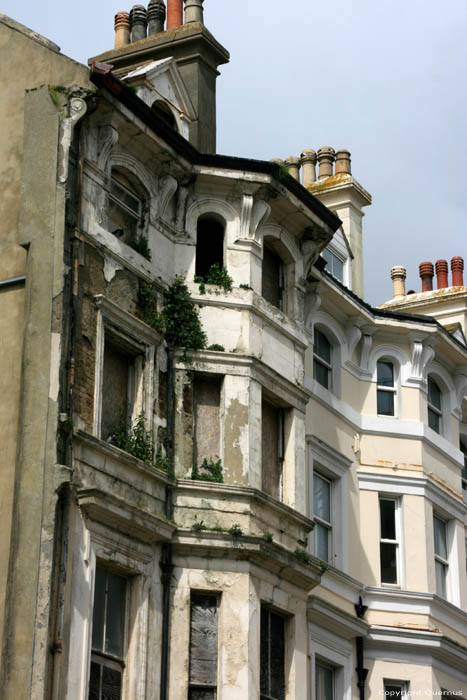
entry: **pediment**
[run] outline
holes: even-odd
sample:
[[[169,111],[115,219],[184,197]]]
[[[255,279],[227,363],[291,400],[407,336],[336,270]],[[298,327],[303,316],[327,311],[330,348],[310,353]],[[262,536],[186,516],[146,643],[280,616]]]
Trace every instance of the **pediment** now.
[[[156,100],[162,100],[168,104],[179,118],[191,121],[196,120],[197,116],[188,92],[180,73],[179,69],[173,57],[157,60],[133,70],[123,78],[127,83],[135,87],[138,95],[148,106],[152,106]]]

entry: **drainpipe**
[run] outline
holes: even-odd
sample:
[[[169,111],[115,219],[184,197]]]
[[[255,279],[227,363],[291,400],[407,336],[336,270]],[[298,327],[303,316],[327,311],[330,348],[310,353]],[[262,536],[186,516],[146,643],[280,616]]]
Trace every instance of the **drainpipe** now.
[[[70,506],[70,489],[66,487],[60,491],[57,507],[57,519],[56,517],[57,530],[61,535],[58,545],[58,551],[55,559],[54,566],[58,567],[56,589],[55,620],[53,641],[51,649],[53,655],[52,672],[52,696],[53,700],[59,700],[60,696],[60,662],[63,649],[63,636],[65,605],[65,599],[68,563]]]
[[[365,700],[365,689],[366,679],[369,671],[364,666],[364,637],[356,637],[356,646],[357,664],[356,668],[357,678],[357,683],[359,690],[359,696],[360,700]],[[356,615],[359,619],[363,619],[368,608],[369,607],[363,605],[362,598],[360,595],[359,601],[355,606]]]
[[[173,570],[172,553],[172,543],[163,543],[162,548],[162,553],[160,562],[162,590],[162,638],[161,661],[161,683],[160,700],[167,700],[168,694],[169,659],[171,598],[170,591]],[[166,447],[170,472],[174,474],[174,403],[175,386],[174,363],[174,350],[167,347],[167,438]],[[173,506],[172,489],[169,485],[166,490],[166,516],[170,521],[173,517]]]

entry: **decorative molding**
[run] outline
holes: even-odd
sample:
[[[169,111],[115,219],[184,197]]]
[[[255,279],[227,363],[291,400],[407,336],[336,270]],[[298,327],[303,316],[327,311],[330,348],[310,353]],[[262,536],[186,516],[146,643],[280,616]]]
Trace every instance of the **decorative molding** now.
[[[117,143],[119,138],[118,130],[114,126],[108,124],[98,128],[98,148],[97,167],[101,170],[105,172],[107,168],[107,166],[112,150]]]
[[[428,363],[432,361],[435,355],[435,351],[431,344],[428,343],[431,341],[423,341],[416,337],[411,340],[412,355],[411,364],[412,365],[411,372],[411,380],[417,382],[421,382],[425,380],[425,373]]]
[[[165,216],[168,205],[170,201],[174,195],[178,187],[178,183],[176,179],[170,175],[164,175],[159,181],[160,192],[159,197],[159,215],[161,218]]]
[[[310,595],[307,606],[307,613],[308,621],[320,627],[328,630],[339,635],[342,639],[349,640],[357,636],[366,636],[369,628],[369,623],[362,619],[352,616],[326,601],[321,599],[315,595]]]

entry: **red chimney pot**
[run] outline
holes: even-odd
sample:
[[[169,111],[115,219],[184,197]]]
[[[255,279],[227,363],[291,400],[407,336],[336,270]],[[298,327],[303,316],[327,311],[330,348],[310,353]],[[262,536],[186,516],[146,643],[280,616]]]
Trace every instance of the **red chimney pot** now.
[[[452,283],[453,286],[464,286],[463,278],[464,262],[463,258],[459,256],[456,256],[451,259]]]
[[[183,0],[167,0],[167,28],[168,30],[179,27],[183,25]]]
[[[422,262],[419,266],[419,273],[422,280],[422,292],[427,292],[433,290],[433,285],[434,267],[431,262]]]
[[[436,261],[435,266],[437,277],[437,289],[443,289],[448,287],[448,264],[446,260],[441,259],[441,260]]]

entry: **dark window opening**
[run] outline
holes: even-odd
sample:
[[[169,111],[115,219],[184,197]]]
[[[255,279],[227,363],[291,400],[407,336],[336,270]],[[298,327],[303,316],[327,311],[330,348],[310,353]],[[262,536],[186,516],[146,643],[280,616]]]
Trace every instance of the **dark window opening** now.
[[[192,594],[191,599],[190,634],[190,661],[189,684],[189,700],[216,700],[217,694],[218,636],[218,596],[203,594]]]
[[[283,310],[284,302],[284,265],[280,256],[265,242],[263,252],[262,275],[262,295],[265,300],[281,310]]]
[[[398,541],[396,516],[397,518],[396,507],[397,503],[395,499],[380,498],[380,555],[381,577],[381,584],[398,584]]]
[[[137,356],[131,353],[125,345],[112,335],[105,333],[102,390],[101,425],[100,436],[103,440],[110,440],[118,428],[127,429],[131,423],[135,389],[136,361]]]
[[[97,566],[96,573],[93,614],[92,643],[92,650],[88,700],[121,700],[122,694],[122,679],[124,668],[124,653],[126,610],[127,580],[122,577]]]
[[[467,490],[467,448],[461,441],[460,446],[460,450],[463,452],[464,456],[464,465],[462,469],[462,486],[463,490]]]
[[[284,448],[284,410],[263,398],[262,403],[262,488],[264,492],[276,499],[282,500]]]
[[[331,344],[324,334],[317,329],[315,329],[314,336],[314,346],[313,351],[314,355],[313,370],[314,379],[324,387],[324,388],[329,389],[331,388],[332,362],[332,348]]]
[[[392,363],[388,361],[381,360],[377,362],[377,411],[378,415],[395,416],[395,398],[394,375],[394,367]]]
[[[335,682],[334,675],[334,669],[320,662],[316,662],[315,667],[315,700],[334,700],[334,686]]]
[[[119,168],[113,168],[111,176],[109,199],[108,227],[111,233],[130,245],[134,244],[140,234],[144,224],[145,198],[142,187],[133,175]]]
[[[439,387],[432,377],[428,377],[428,426],[439,434],[441,431],[442,403],[442,393]]]
[[[210,464],[218,461],[220,457],[220,410],[221,380],[220,376],[195,375],[193,383],[194,436],[193,463],[200,466],[205,458]]]
[[[176,119],[172,111],[165,101],[161,100],[156,100],[152,106],[152,111],[167,125],[173,129],[178,132],[178,128],[177,124]]]
[[[195,270],[195,275],[205,280],[212,266],[217,264],[221,270],[224,265],[224,225],[219,221],[212,217],[208,216],[199,218],[197,228],[196,261]]]
[[[261,700],[285,700],[285,619],[268,608],[261,606],[260,652],[260,686]]]

